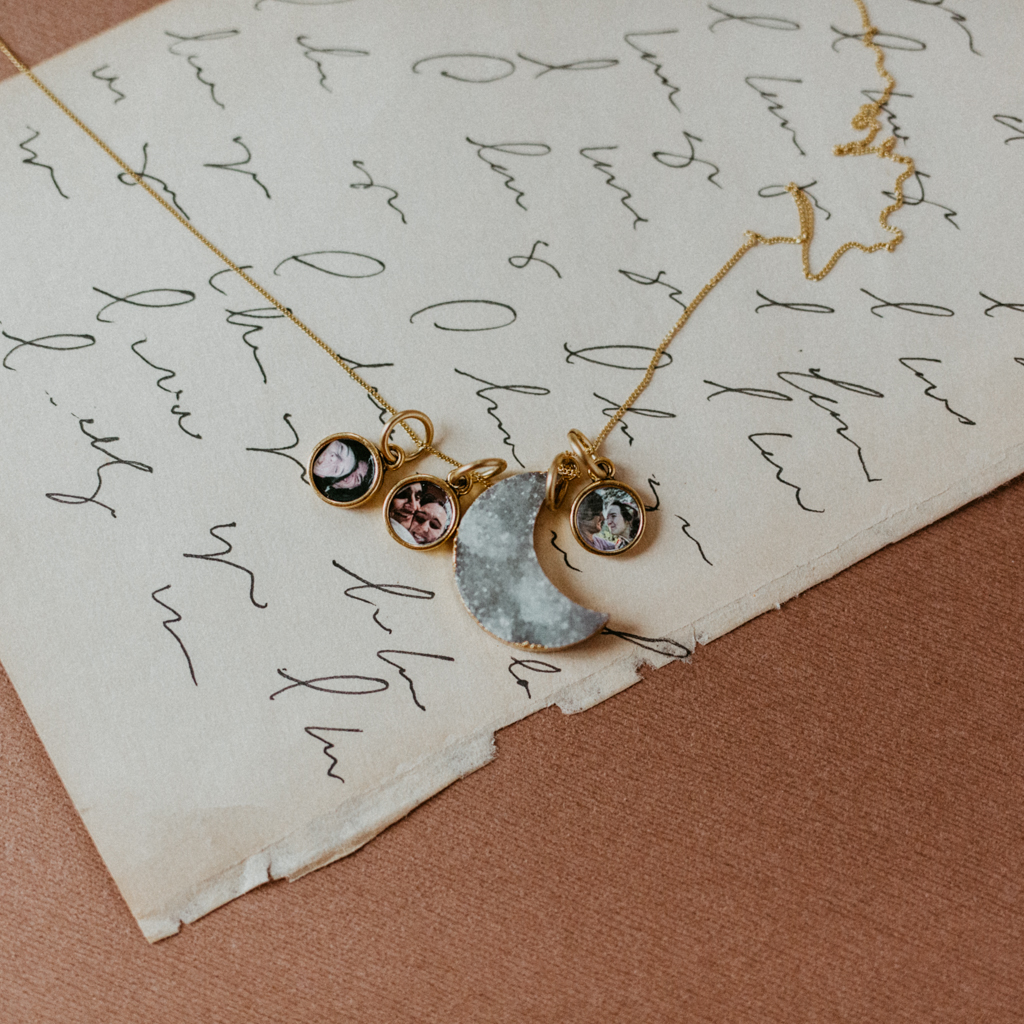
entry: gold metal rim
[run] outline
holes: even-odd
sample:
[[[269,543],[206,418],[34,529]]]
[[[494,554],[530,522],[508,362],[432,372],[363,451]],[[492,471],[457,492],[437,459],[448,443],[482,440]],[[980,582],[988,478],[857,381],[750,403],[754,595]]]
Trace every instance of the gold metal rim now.
[[[604,479],[594,481],[582,490],[574,500],[570,513],[570,527],[573,535],[582,548],[595,555],[608,556],[622,555],[633,551],[639,543],[644,533],[647,521],[646,510],[640,495],[631,487],[615,479]],[[640,518],[636,534],[630,543],[624,547],[608,550],[600,550],[593,547],[582,537],[577,524],[577,512],[584,498],[591,493],[602,488],[612,488],[623,491],[633,498]]]
[[[382,456],[376,445],[360,435],[348,431],[330,435],[322,440],[314,447],[307,464],[307,478],[316,495],[326,503],[339,508],[354,508],[370,500],[380,489],[384,479],[385,466]],[[364,495],[353,501],[342,502],[331,499],[321,492],[314,481],[313,465],[318,455],[327,445],[335,440],[354,441],[364,446],[369,452],[373,462],[374,480],[370,488]]]
[[[399,481],[389,492],[384,500],[382,512],[385,525],[390,536],[397,542],[408,549],[416,551],[427,551],[441,546],[455,536],[461,517],[461,510],[458,497],[454,489],[443,479],[427,474],[414,474]],[[406,541],[395,532],[388,513],[393,498],[401,489],[415,482],[429,482],[441,488],[450,499],[453,514],[447,529],[441,537],[429,544],[419,545]]]

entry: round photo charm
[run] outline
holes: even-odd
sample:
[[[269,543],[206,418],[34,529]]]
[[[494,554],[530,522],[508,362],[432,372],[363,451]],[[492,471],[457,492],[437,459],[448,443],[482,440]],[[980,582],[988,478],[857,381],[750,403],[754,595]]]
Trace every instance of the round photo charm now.
[[[420,474],[404,478],[391,490],[384,502],[384,521],[392,537],[404,546],[413,550],[429,550],[443,544],[455,535],[460,515],[459,501],[454,489],[445,481],[426,474]]]
[[[313,450],[308,466],[308,477],[318,496],[331,505],[343,508],[355,507],[369,500],[379,489],[383,480],[384,466],[380,452],[372,442],[355,433],[335,433],[321,440]]]
[[[641,538],[646,524],[645,507],[638,494],[629,487],[613,479],[595,481],[581,491],[573,503],[570,515],[570,525],[576,540],[588,551],[601,555],[617,555],[631,550]]]

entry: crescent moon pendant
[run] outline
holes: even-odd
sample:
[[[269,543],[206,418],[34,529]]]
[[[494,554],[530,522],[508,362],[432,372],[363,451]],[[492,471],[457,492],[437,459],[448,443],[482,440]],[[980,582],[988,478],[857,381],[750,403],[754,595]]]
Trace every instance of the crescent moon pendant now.
[[[463,514],[456,539],[454,557],[456,586],[467,609],[485,631],[511,645],[532,650],[555,650],[575,645],[601,630],[610,616],[576,604],[558,590],[542,570],[534,546],[534,528],[545,494],[547,473],[522,473],[501,480],[484,491]]]

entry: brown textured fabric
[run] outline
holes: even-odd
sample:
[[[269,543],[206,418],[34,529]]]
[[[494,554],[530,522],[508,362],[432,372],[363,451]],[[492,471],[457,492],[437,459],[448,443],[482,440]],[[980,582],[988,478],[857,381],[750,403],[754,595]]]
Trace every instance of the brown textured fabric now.
[[[691,664],[670,666],[595,709],[570,719],[550,709],[498,735],[498,761],[434,798],[357,854],[292,884],[278,883],[250,893],[152,948],[143,940],[72,807],[7,679],[0,677],[0,1023],[5,1024],[182,1024],[293,1024],[297,1022],[692,1022],[786,1024],[801,1022],[1007,1022],[1024,1020],[1024,693],[1019,652],[1024,616],[1024,480],[1019,480],[696,653]],[[33,63],[150,5],[143,0],[67,5],[57,0],[0,0],[0,33]]]

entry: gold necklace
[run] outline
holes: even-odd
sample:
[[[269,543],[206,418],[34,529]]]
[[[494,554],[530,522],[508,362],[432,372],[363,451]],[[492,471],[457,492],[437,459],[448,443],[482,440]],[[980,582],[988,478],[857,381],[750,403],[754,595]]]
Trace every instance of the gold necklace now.
[[[577,605],[558,591],[542,571],[533,546],[534,521],[543,503],[556,512],[576,479],[590,477],[571,505],[570,526],[582,548],[598,555],[618,555],[634,549],[645,531],[646,509],[637,491],[615,477],[615,464],[597,453],[611,431],[649,385],[663,354],[700,304],[746,254],[758,245],[799,244],[804,278],[820,282],[848,250],[893,252],[903,239],[903,232],[889,223],[889,217],[903,206],[903,184],[915,172],[912,158],[895,153],[895,135],[875,143],[882,126],[878,117],[891,96],[896,82],[884,66],[884,53],[874,40],[879,30],[871,23],[864,0],[853,0],[861,16],[863,44],[874,52],[876,69],[885,87],[876,101],[861,105],[851,124],[864,137],[834,147],[835,156],[872,155],[904,165],[893,186],[893,202],[881,211],[878,223],[891,238],[871,245],[849,240],[838,247],[818,272],[811,270],[810,253],[815,218],[809,197],[793,182],[786,187],[797,207],[800,231],[796,236],[766,236],[747,230],[743,243],[700,290],[656,348],[641,382],[607,419],[594,441],[575,428],[567,432],[571,448],[555,455],[547,472],[521,473],[494,483],[507,466],[503,459],[491,458],[464,463],[435,447],[433,421],[420,410],[397,410],[307,325],[180,214],[47,87],[0,39],[2,53],[126,173],[198,240],[331,357],[390,417],[377,444],[356,433],[342,430],[318,442],[309,458],[308,477],[318,497],[336,507],[349,508],[364,504],[379,492],[387,470],[395,470],[426,453],[454,466],[445,479],[422,473],[403,478],[390,490],[383,504],[384,525],[395,540],[412,550],[431,550],[455,538],[455,581],[464,604],[483,629],[507,643],[532,650],[555,650],[585,640],[605,626],[609,616]],[[486,488],[463,516],[459,501],[477,484]],[[411,454],[394,442],[393,433],[400,426],[416,446]],[[422,426],[422,438],[410,424]]]

